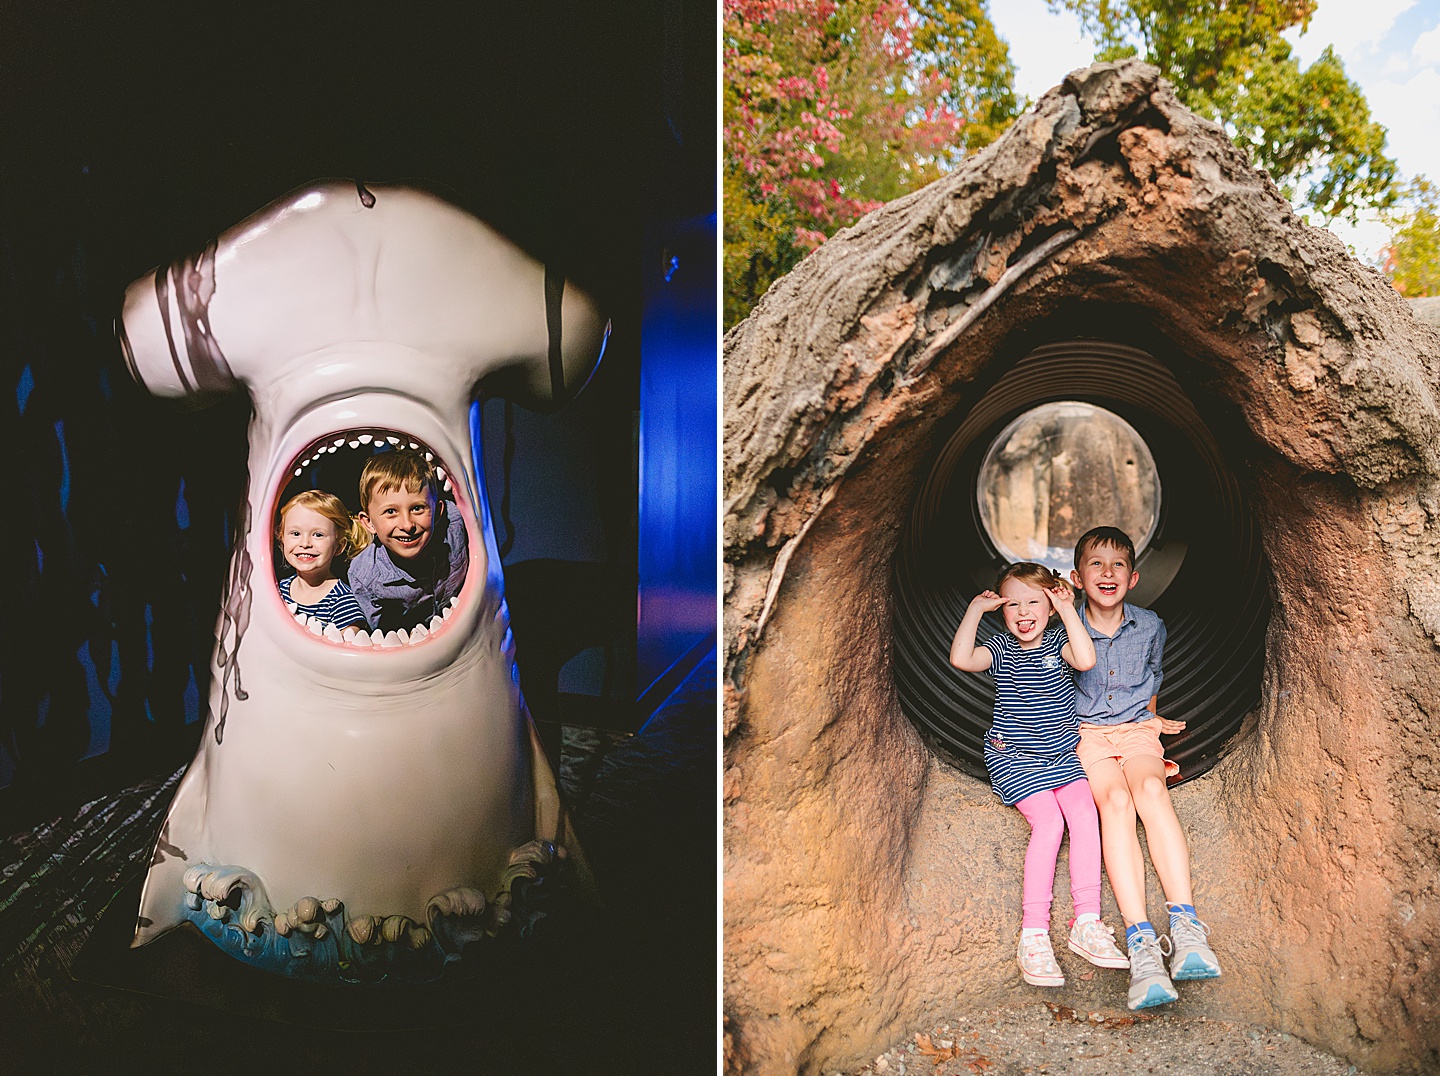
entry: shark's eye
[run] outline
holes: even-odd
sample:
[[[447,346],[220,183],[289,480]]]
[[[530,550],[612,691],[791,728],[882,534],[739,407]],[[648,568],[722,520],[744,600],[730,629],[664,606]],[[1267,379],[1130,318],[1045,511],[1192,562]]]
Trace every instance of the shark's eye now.
[[[275,498],[274,534],[283,526],[288,538],[334,536],[339,554],[327,565],[302,544],[293,565],[278,545],[271,560],[276,586],[298,623],[314,636],[335,645],[385,648],[416,645],[442,629],[456,606],[469,544],[464,515],[454,503],[455,492],[448,470],[428,444],[403,432],[375,427],[334,432],[312,442],[290,462],[288,480]],[[395,515],[379,503],[399,490],[407,501],[418,487],[432,491],[438,503],[447,504],[446,527],[409,533],[389,522],[382,534],[372,538],[357,519],[362,512],[377,520]],[[398,583],[425,581],[413,587],[397,586],[394,593],[406,592],[397,606],[389,591],[381,601],[372,578],[378,570],[394,573]],[[350,588],[350,564],[369,555],[371,561],[356,565],[358,594]],[[396,555],[379,555],[375,543],[388,539]],[[413,576],[400,576],[405,567],[415,567]],[[432,504],[428,496],[419,502],[428,510]],[[450,557],[449,570],[436,559]]]

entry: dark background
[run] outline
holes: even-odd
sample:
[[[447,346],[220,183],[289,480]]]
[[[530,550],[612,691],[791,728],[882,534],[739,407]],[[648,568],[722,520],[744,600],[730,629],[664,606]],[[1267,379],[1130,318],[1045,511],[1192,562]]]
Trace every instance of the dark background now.
[[[233,1061],[275,1071],[460,1071],[714,1072],[716,1030],[716,794],[714,784],[716,11],[698,0],[371,6],[68,4],[0,3],[0,447],[6,488],[0,633],[0,834],[9,834],[0,889],[0,1053],[28,1071],[189,1071],[221,1045]],[[130,381],[111,330],[126,285],[161,262],[191,251],[289,190],[322,177],[422,181],[442,191],[596,296],[615,324],[606,358],[584,395],[554,416],[534,415],[495,399],[483,403],[485,472],[506,574],[523,689],[552,752],[561,726],[588,725],[561,776],[605,903],[567,920],[472,992],[332,998],[330,1018],[275,1003],[281,987],[178,931],[141,950],[125,949],[136,900],[120,883],[138,884],[175,770],[191,759],[200,733],[216,615],[245,478],[248,401],[240,395],[197,411],[149,397]]]
[[[426,181],[597,296],[615,327],[603,365],[579,402],[553,417],[530,416],[497,400],[484,404],[486,467],[515,626],[523,686],[541,727],[581,715],[583,722],[632,732],[646,716],[634,703],[713,626],[713,421],[698,439],[693,420],[662,403],[681,383],[714,385],[715,12],[703,3],[650,1],[612,5],[550,3],[236,8],[6,4],[0,12],[0,430],[11,511],[0,536],[6,580],[0,642],[0,787],[0,819],[9,831],[190,759],[200,730],[216,611],[245,470],[248,401],[237,396],[196,412],[146,396],[127,376],[111,331],[125,285],[161,262],[194,249],[285,192],[320,177]],[[691,514],[641,535],[642,486],[662,509],[685,489]],[[648,542],[659,557],[649,630],[636,642],[636,585],[645,608],[646,574],[636,555]],[[679,479],[643,483],[638,458],[648,421],[647,458],[681,463]],[[641,405],[646,377],[657,388],[654,412]],[[653,346],[689,333],[688,349]]]

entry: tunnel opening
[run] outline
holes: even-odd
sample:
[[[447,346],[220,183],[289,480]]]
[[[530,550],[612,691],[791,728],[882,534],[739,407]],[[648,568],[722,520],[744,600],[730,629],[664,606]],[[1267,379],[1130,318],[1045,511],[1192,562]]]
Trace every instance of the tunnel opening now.
[[[962,674],[948,664],[949,643],[971,597],[992,585],[1002,567],[1023,558],[1052,564],[1068,578],[1074,539],[1093,526],[1120,525],[1136,541],[1139,582],[1128,600],[1158,612],[1168,629],[1158,712],[1188,724],[1183,733],[1166,739],[1166,755],[1181,766],[1175,784],[1207,773],[1260,699],[1270,612],[1270,572],[1229,444],[1208,401],[1205,416],[1159,354],[1164,342],[1132,343],[1089,335],[1045,343],[1028,351],[937,431],[935,446],[922,466],[892,564],[894,675],[900,707],[939,759],[984,780],[983,735],[990,723],[995,690],[989,677]],[[979,639],[1004,630],[999,612],[983,619]]]

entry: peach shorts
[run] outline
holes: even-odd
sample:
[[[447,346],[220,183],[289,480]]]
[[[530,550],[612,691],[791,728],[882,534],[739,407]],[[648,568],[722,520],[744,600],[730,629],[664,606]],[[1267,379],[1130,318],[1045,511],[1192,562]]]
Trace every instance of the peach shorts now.
[[[1092,763],[1105,759],[1115,760],[1123,767],[1129,759],[1139,756],[1152,756],[1163,760],[1166,779],[1178,775],[1180,771],[1178,764],[1165,758],[1160,739],[1160,727],[1158,719],[1104,726],[1081,723],[1079,728],[1080,740],[1076,750],[1083,768],[1088,772]]]

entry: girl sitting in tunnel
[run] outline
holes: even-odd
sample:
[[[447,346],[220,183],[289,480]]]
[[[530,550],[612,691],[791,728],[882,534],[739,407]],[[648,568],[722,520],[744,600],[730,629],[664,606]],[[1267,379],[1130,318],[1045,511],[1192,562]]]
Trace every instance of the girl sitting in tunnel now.
[[[1069,938],[1070,949],[1099,967],[1127,968],[1130,963],[1114,942],[1113,930],[1100,920],[1101,858],[1098,813],[1075,749],[1079,739],[1072,668],[1087,671],[1096,661],[1094,645],[1075,608],[1071,590],[1060,575],[1041,565],[1022,561],[1002,571],[994,589],[972,599],[953,638],[950,663],[965,672],[990,672],[997,686],[992,723],[986,734],[984,757],[994,791],[1007,806],[1016,806],[1032,828],[1025,859],[1022,928],[1017,955],[1024,980],[1034,986],[1062,986],[1065,980],[1053,953],[1049,932],[1055,865],[1067,822],[1070,829],[1070,869],[1075,916]],[[976,633],[983,613],[1002,608],[1006,630],[976,645]],[[1049,626],[1057,614],[1063,626]]]
[[[333,625],[338,630],[367,628],[367,623],[353,592],[334,570],[334,562],[368,540],[370,534],[350,514],[338,497],[320,490],[307,490],[291,498],[281,509],[275,533],[286,563],[296,571],[278,582],[280,594],[295,614],[320,621],[322,628]]]

